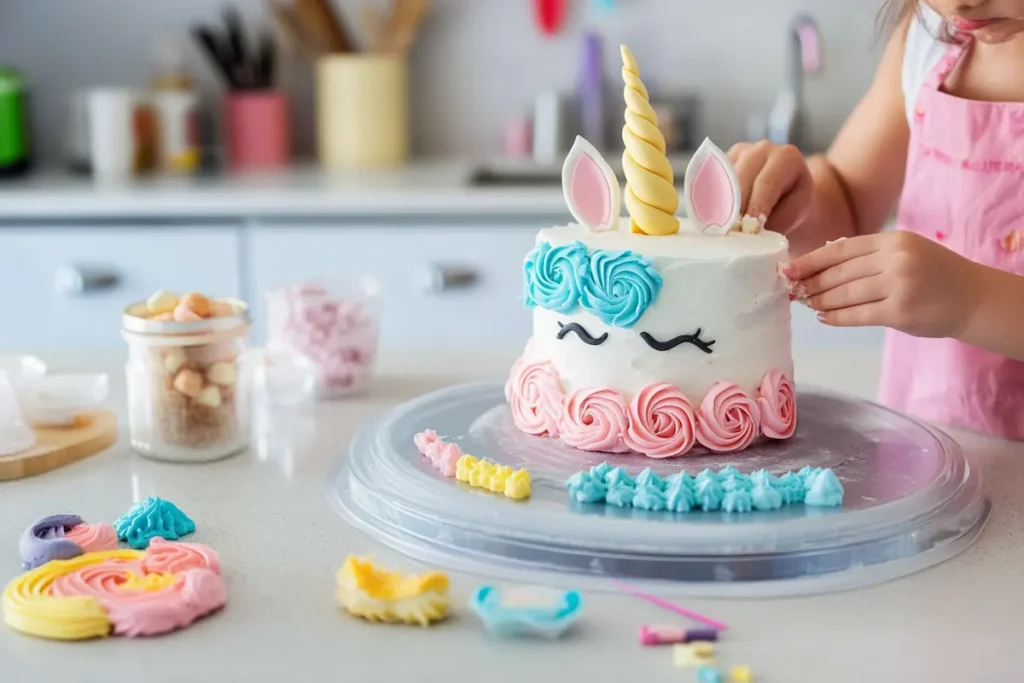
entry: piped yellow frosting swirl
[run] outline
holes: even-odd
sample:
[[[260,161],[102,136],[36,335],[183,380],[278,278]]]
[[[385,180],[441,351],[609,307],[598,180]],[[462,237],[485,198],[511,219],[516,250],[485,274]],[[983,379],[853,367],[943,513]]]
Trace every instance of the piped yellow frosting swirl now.
[[[648,91],[640,77],[636,62],[628,47],[622,45],[621,52],[623,64],[624,96],[626,107],[622,138],[624,143],[623,166],[626,179],[625,202],[630,218],[631,232],[652,235],[668,235],[679,232],[679,220],[675,216],[679,199],[674,183],[673,169],[667,158],[665,139],[658,126],[656,113],[650,103]]]
[[[11,581],[3,591],[2,603],[4,620],[11,628],[34,636],[63,640],[76,640],[107,636],[111,629],[111,623],[105,611],[98,600],[90,596],[58,597],[50,596],[50,588],[56,579],[72,571],[107,560],[141,560],[145,553],[131,550],[113,550],[85,554],[72,559],[51,561]]]

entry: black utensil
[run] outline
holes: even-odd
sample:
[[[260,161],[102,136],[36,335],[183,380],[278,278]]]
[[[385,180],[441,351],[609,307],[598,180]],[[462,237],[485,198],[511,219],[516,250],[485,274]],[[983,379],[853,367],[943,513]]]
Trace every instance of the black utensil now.
[[[224,11],[223,16],[227,34],[228,43],[232,56],[232,61],[235,66],[238,88],[251,88],[255,86],[254,65],[247,48],[241,17],[236,8],[228,7]]]
[[[258,87],[265,89],[270,89],[274,87],[275,79],[276,57],[276,46],[273,35],[268,30],[264,30],[260,33],[259,42],[259,54],[257,68],[257,79]]]
[[[218,72],[228,89],[237,89],[239,85],[236,78],[232,62],[227,46],[223,44],[214,31],[204,26],[193,26],[191,32],[193,37],[212,64],[214,70]]]

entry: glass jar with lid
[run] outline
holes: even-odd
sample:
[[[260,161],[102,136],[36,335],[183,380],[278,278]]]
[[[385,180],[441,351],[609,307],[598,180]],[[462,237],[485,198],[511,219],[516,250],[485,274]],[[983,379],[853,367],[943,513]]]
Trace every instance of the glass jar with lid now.
[[[139,302],[126,308],[122,320],[122,335],[128,344],[129,355],[126,372],[130,440],[134,449],[142,455],[160,460],[198,462],[217,460],[241,452],[250,444],[250,397],[248,373],[245,368],[251,326],[246,303],[232,299],[208,300],[214,313],[205,318],[198,315],[173,315],[169,312],[153,315],[151,303]]]

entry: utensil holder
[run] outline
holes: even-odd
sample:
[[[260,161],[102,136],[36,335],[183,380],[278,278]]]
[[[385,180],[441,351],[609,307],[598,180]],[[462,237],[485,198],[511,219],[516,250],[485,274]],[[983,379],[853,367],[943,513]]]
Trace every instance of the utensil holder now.
[[[228,166],[234,169],[265,169],[278,168],[288,164],[292,155],[291,112],[290,102],[286,94],[279,91],[233,92],[226,95],[224,101],[225,154]]]
[[[318,154],[322,166],[331,169],[379,168],[399,165],[407,160],[409,146],[408,84],[407,63],[403,57],[391,55],[356,55],[342,54],[323,57],[317,62],[317,104]]]

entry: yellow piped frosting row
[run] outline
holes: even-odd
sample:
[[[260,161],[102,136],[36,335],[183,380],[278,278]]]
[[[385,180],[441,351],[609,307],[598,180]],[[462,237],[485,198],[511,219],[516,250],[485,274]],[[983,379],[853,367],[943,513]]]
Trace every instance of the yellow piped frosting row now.
[[[623,170],[627,181],[624,200],[629,214],[632,232],[650,235],[668,235],[679,232],[679,219],[674,215],[678,208],[679,196],[674,184],[674,173],[666,154],[666,142],[658,126],[656,113],[650,103],[648,91],[640,78],[637,64],[629,48],[623,45],[621,49],[625,106],[625,124],[622,131],[622,137],[625,147],[623,154]]]
[[[528,498],[532,493],[532,484],[530,475],[526,469],[513,470],[510,466],[503,466],[465,454],[457,462],[456,479],[471,486],[502,494],[509,498],[518,500]]]

